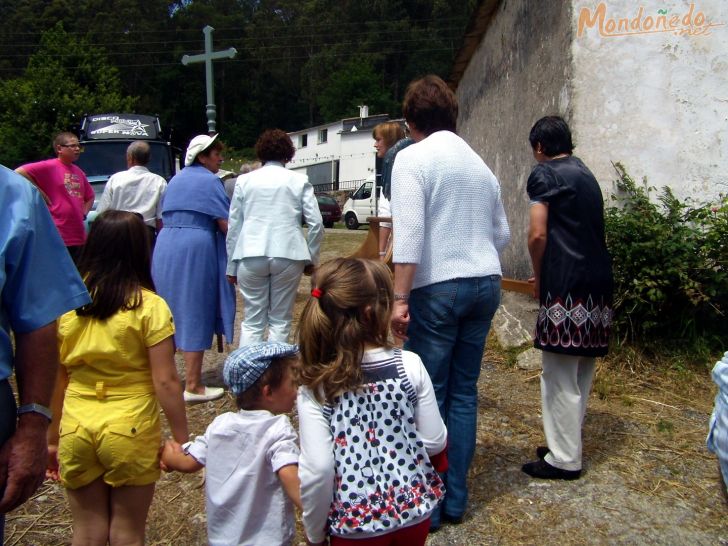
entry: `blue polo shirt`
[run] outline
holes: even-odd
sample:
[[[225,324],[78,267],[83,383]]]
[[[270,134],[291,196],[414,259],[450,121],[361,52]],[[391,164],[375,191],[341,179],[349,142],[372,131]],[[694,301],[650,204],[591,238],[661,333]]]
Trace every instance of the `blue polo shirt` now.
[[[0,380],[8,378],[12,374],[13,364],[13,354],[10,332],[27,333],[49,324],[62,314],[90,302],[90,298],[83,282],[60,237],[41,195],[31,183],[16,173],[0,165],[0,271]]]

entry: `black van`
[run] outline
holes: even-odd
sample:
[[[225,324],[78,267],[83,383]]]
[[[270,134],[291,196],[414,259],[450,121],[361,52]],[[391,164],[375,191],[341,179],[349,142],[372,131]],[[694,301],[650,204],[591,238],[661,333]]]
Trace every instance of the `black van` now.
[[[81,125],[79,138],[83,151],[76,163],[85,173],[95,192],[94,212],[110,176],[117,172],[127,170],[126,151],[129,144],[136,140],[146,140],[151,148],[151,159],[146,168],[168,180],[179,170],[180,151],[174,147],[163,137],[158,117],[139,114],[110,113],[88,115],[84,117]],[[88,221],[92,221],[95,216],[93,212],[89,216]]]

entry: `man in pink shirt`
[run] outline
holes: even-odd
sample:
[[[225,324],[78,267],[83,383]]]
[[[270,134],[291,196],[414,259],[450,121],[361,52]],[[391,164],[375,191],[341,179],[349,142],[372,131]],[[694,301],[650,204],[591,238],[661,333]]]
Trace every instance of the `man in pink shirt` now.
[[[39,189],[48,207],[54,222],[72,258],[77,261],[86,238],[84,220],[94,202],[94,192],[84,172],[74,164],[82,151],[77,137],[70,132],[62,132],[55,137],[53,143],[57,158],[23,165],[15,171],[25,177]]]

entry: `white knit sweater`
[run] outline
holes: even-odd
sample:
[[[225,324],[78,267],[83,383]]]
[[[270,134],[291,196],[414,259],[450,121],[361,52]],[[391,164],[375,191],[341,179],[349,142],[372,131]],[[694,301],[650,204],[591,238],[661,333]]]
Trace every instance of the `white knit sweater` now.
[[[399,152],[393,167],[391,204],[393,220],[394,244],[393,263],[418,264],[412,289],[456,278],[467,278],[502,274],[498,254],[510,240],[510,232],[502,201],[498,180],[480,157],[457,135],[449,131],[439,131]]]

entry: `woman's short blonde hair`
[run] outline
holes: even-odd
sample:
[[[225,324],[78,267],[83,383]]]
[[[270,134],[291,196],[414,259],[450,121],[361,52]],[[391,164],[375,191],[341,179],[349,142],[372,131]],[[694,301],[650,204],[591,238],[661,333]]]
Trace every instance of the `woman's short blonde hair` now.
[[[375,126],[372,133],[373,139],[382,139],[387,148],[391,148],[396,142],[404,138],[405,134],[404,130],[400,124],[396,122],[384,122]]]

